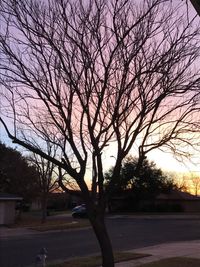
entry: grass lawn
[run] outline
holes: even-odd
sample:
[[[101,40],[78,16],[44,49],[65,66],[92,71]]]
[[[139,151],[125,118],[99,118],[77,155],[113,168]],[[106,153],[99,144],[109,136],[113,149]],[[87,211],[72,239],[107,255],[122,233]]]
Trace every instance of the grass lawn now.
[[[73,219],[72,216],[57,216],[63,214],[61,213],[53,214],[53,216],[47,216],[47,219],[45,223],[41,223],[41,217],[40,213],[26,212],[22,214],[21,218],[17,220],[15,224],[10,227],[15,228],[19,228],[23,227],[28,228],[34,230],[41,231],[58,230],[73,229],[78,228],[89,227],[90,223],[88,219]]]
[[[82,220],[81,219],[71,222],[69,222],[65,223],[61,221],[53,222],[48,222],[44,224],[34,225],[36,226],[29,227],[30,229],[43,232],[53,230],[60,230],[73,229],[86,227],[90,227],[90,222],[87,220]]]
[[[155,262],[145,264],[140,266],[141,267],[200,267],[200,259],[189,258],[183,257],[175,257],[177,258],[173,258],[165,259]]]
[[[71,260],[60,263],[47,265],[47,267],[96,267],[101,265],[101,257],[99,256],[91,256],[89,257],[84,257],[74,258]],[[115,254],[114,252],[115,262],[126,261],[140,258],[150,256],[146,254],[139,254],[128,252],[116,252]]]

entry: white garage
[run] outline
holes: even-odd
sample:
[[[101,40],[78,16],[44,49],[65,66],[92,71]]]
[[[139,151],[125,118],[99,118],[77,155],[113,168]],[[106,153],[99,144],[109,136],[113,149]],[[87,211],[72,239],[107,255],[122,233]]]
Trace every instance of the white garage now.
[[[16,203],[17,201],[21,201],[22,199],[23,198],[19,197],[9,194],[4,193],[0,193],[0,225],[4,225],[13,224],[15,220],[15,209]]]

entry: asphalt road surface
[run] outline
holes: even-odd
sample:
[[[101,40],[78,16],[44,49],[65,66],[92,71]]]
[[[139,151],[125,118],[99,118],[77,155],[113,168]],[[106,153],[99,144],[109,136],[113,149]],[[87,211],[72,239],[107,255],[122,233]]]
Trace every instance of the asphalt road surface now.
[[[85,256],[94,253],[99,253],[99,247],[95,237],[91,229],[84,229],[80,230],[76,230],[29,235],[9,238],[3,238],[0,242],[0,267],[25,267],[34,264],[37,253],[43,246],[48,250],[48,261],[71,258],[77,256]],[[113,245],[115,250],[127,250],[163,243],[178,241],[196,240],[200,238],[200,220],[196,219],[164,219],[152,218],[146,219],[136,218],[132,218],[128,216],[116,216],[107,219],[107,224]]]

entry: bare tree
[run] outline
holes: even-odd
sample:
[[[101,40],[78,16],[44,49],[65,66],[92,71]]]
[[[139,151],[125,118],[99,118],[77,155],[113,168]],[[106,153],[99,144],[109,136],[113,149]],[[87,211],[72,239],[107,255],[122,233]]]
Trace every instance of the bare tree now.
[[[189,192],[190,190],[190,183],[188,178],[185,174],[183,175],[177,174],[175,178],[173,179],[176,185],[178,190],[185,192]]]
[[[46,223],[47,213],[47,204],[49,196],[49,194],[59,188],[58,178],[58,175],[56,171],[57,170],[57,166],[55,164],[39,155],[40,154],[32,153],[28,158],[29,163],[33,166],[34,166],[37,171],[39,176],[38,179],[38,188],[40,191],[40,196],[42,211],[42,223]],[[58,147],[46,140],[43,149],[39,148],[40,150],[44,150],[49,157],[56,157],[57,148]]]
[[[200,177],[197,175],[191,174],[191,179],[190,177],[191,185],[192,186],[195,196],[198,196],[200,191]]]
[[[68,0],[46,1],[28,0],[0,0],[1,33],[0,38],[0,80],[3,98],[0,121],[13,142],[21,145],[59,167],[60,173],[64,170],[76,181],[82,192],[92,226],[99,242],[102,254],[102,266],[107,267],[114,266],[112,247],[104,221],[105,206],[120,171],[122,161],[134,145],[138,152],[138,171],[147,153],[156,148],[168,149],[179,155],[189,156],[189,146],[195,146],[199,114],[199,71],[197,63],[199,59],[199,28],[194,19],[186,20],[180,15],[179,8],[172,1],[160,0],[135,1],[129,0],[94,1]],[[108,187],[104,188],[104,154],[108,149],[111,142],[115,142],[116,152],[112,178]],[[33,144],[41,143],[46,139],[60,148],[55,158]],[[86,169],[92,165],[92,195],[85,180]]]
[[[72,193],[74,192],[69,190],[74,190],[78,189],[72,177],[68,177],[66,172],[60,172],[55,164],[36,153],[31,153],[27,158],[28,162],[36,169],[39,176],[37,181],[38,185],[38,189],[40,190],[40,196],[42,211],[42,223],[45,223],[47,218],[47,205],[49,197],[49,194],[57,190],[61,189],[64,191]],[[50,142],[47,138],[43,143],[42,147],[38,147],[35,143],[35,147],[40,150],[45,152],[48,156],[55,159],[59,149],[57,145],[53,142]],[[74,193],[76,195],[76,191]]]

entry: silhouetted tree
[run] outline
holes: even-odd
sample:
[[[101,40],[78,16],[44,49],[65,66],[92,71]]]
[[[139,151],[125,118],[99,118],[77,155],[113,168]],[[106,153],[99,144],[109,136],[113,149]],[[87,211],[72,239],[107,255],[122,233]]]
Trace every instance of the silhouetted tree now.
[[[42,222],[44,223],[46,222],[47,214],[47,204],[49,196],[49,194],[59,188],[58,177],[58,173],[56,165],[50,161],[35,153],[32,153],[28,158],[29,163],[37,170],[38,176],[38,186],[40,194],[39,195],[41,201],[42,213]],[[52,145],[47,139],[42,149],[51,157],[55,157],[57,150],[58,146]]]
[[[191,183],[191,186],[193,190],[193,193],[197,196],[199,195],[200,189],[200,179],[199,175],[191,174],[191,177],[189,179]]]
[[[172,179],[162,172],[162,170],[156,167],[156,165],[153,161],[149,161],[146,159],[144,159],[140,168],[136,173],[136,171],[138,164],[138,159],[131,156],[124,159],[120,173],[116,180],[115,189],[116,192],[120,192],[124,191],[128,189],[132,191],[132,194],[137,201],[143,199],[153,199],[159,194],[163,192],[168,192],[176,187]],[[108,186],[112,176],[113,168],[112,168],[105,174],[106,182],[106,186]]]
[[[190,182],[187,175],[183,174],[183,175],[178,174],[180,175],[176,175],[174,178],[175,183],[177,188],[178,188],[178,190],[185,192],[190,192]]]
[[[6,193],[10,193],[21,196],[25,202],[31,202],[38,194],[38,173],[34,167],[29,165],[26,158],[22,156],[22,154],[16,150],[1,143],[0,144],[0,191]]]
[[[147,0],[143,1],[123,0],[87,0],[52,0],[46,1],[28,0],[0,0],[1,27],[0,32],[0,76],[2,104],[0,120],[8,135],[13,141],[48,160],[59,167],[60,175],[63,169],[73,178],[81,189],[91,223],[101,248],[104,267],[114,267],[112,248],[104,220],[104,213],[107,200],[116,183],[116,178],[120,171],[122,162],[134,145],[138,152],[138,171],[147,153],[152,150],[162,147],[180,155],[188,155],[189,151],[188,146],[198,143],[196,138],[199,114],[199,69],[196,63],[199,59],[199,30],[193,18],[189,20],[180,15],[179,6],[167,0]],[[104,154],[111,142],[116,142],[116,160],[109,186],[104,188]],[[59,145],[60,150],[54,158],[34,144],[41,143],[47,138],[53,144]],[[92,165],[92,195],[86,180],[86,170]]]

